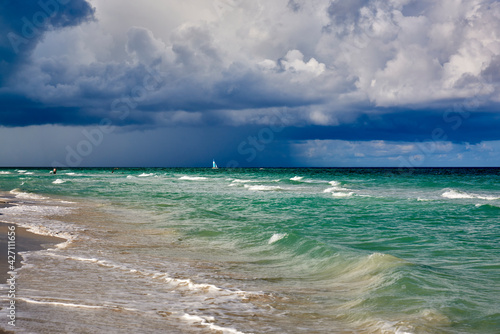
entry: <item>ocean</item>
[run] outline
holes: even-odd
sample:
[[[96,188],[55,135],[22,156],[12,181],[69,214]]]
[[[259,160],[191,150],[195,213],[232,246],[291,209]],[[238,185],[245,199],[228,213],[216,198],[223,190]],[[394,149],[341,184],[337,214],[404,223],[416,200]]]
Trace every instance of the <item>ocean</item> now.
[[[8,285],[1,286],[0,328],[24,333],[500,333],[500,169],[490,168],[367,169],[273,168],[260,169],[158,168],[87,168],[61,169],[53,176],[48,168],[0,168],[0,197],[10,200],[15,206],[0,209],[0,221],[16,224],[36,233],[62,237],[68,241],[48,249],[22,253],[23,265],[16,273],[16,327],[8,326]]]

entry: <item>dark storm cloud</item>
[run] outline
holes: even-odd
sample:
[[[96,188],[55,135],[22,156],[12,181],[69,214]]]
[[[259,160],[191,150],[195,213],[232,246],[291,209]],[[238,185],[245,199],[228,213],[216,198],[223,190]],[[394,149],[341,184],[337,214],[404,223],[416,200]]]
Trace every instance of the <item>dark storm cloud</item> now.
[[[79,108],[72,107],[52,106],[48,106],[42,103],[28,99],[22,96],[18,96],[14,95],[10,96],[0,95],[0,124],[4,126],[15,127],[20,127],[28,125],[59,124],[69,125],[92,124],[98,123],[103,118],[90,115]]]
[[[295,140],[346,140],[351,141],[356,140],[360,141],[381,140],[397,142],[406,142],[447,141],[459,143],[467,142],[473,144],[483,141],[494,141],[500,139],[500,114],[492,112],[477,112],[471,113],[464,111],[458,112],[451,110],[445,111],[397,111],[390,113],[375,115],[362,115],[353,122],[343,124],[336,126],[324,126],[290,127],[285,129],[282,134],[283,138]]]
[[[19,1],[11,0],[1,0],[0,5],[0,50],[0,83],[4,82],[9,76],[20,64],[24,62],[47,31],[65,27],[78,25],[83,22],[92,19],[94,12],[93,8],[84,0],[57,0],[23,1],[21,5]]]
[[[273,113],[279,112],[281,123],[288,128],[275,136],[288,140],[383,140],[400,141],[431,140],[435,129],[444,130],[440,140],[477,142],[498,139],[498,112],[500,85],[500,53],[498,35],[500,28],[500,4],[496,1],[478,1],[462,2],[449,6],[444,2],[422,1],[329,0],[249,1],[217,0],[192,0],[184,4],[171,0],[153,1],[92,0],[99,21],[93,21],[94,9],[84,0],[41,0],[24,2],[0,1],[0,26],[3,33],[0,37],[0,125],[11,127],[35,125],[94,126],[106,119],[124,131],[132,129],[159,129],[183,126],[196,128],[234,126],[243,129],[258,127],[255,131],[272,125]],[[466,105],[467,117],[459,112],[454,114],[456,105]]]

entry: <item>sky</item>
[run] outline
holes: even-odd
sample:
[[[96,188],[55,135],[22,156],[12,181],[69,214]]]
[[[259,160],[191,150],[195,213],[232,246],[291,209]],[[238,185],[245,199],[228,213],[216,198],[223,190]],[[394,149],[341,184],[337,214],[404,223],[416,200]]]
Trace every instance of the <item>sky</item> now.
[[[96,166],[172,167],[177,166],[210,167],[214,158],[221,167],[417,167],[440,166],[500,166],[500,2],[489,0],[187,0],[180,1],[166,0],[0,0],[0,166],[27,166],[81,167]]]

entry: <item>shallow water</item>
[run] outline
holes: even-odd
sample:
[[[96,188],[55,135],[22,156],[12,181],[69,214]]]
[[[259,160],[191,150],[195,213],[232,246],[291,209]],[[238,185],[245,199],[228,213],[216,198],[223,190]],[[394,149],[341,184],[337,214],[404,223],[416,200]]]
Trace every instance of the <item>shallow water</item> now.
[[[0,173],[0,190],[15,201],[16,207],[0,209],[2,221],[13,222],[39,233],[61,236],[70,241],[53,249],[23,254],[26,263],[18,272],[17,331],[43,333],[91,332],[256,333],[492,333],[500,330],[500,252],[500,169],[217,169],[121,169],[111,173],[111,169],[83,169],[61,170],[54,176],[45,169],[2,169]],[[6,320],[0,326],[10,330]],[[8,302],[5,292],[1,303]]]

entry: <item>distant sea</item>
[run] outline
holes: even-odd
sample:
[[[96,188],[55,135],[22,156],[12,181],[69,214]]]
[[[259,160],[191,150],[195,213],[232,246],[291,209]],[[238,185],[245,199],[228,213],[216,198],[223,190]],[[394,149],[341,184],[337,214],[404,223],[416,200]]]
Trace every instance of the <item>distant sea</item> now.
[[[22,253],[24,264],[17,272],[17,320],[15,329],[8,325],[6,284],[1,289],[0,327],[22,333],[437,333],[500,333],[500,168],[357,169],[242,169],[177,168],[131,169],[60,169],[54,176],[48,168],[0,169],[0,198],[9,199],[15,206],[0,209],[0,221],[17,224],[37,233],[62,237],[69,241],[46,250]]]

